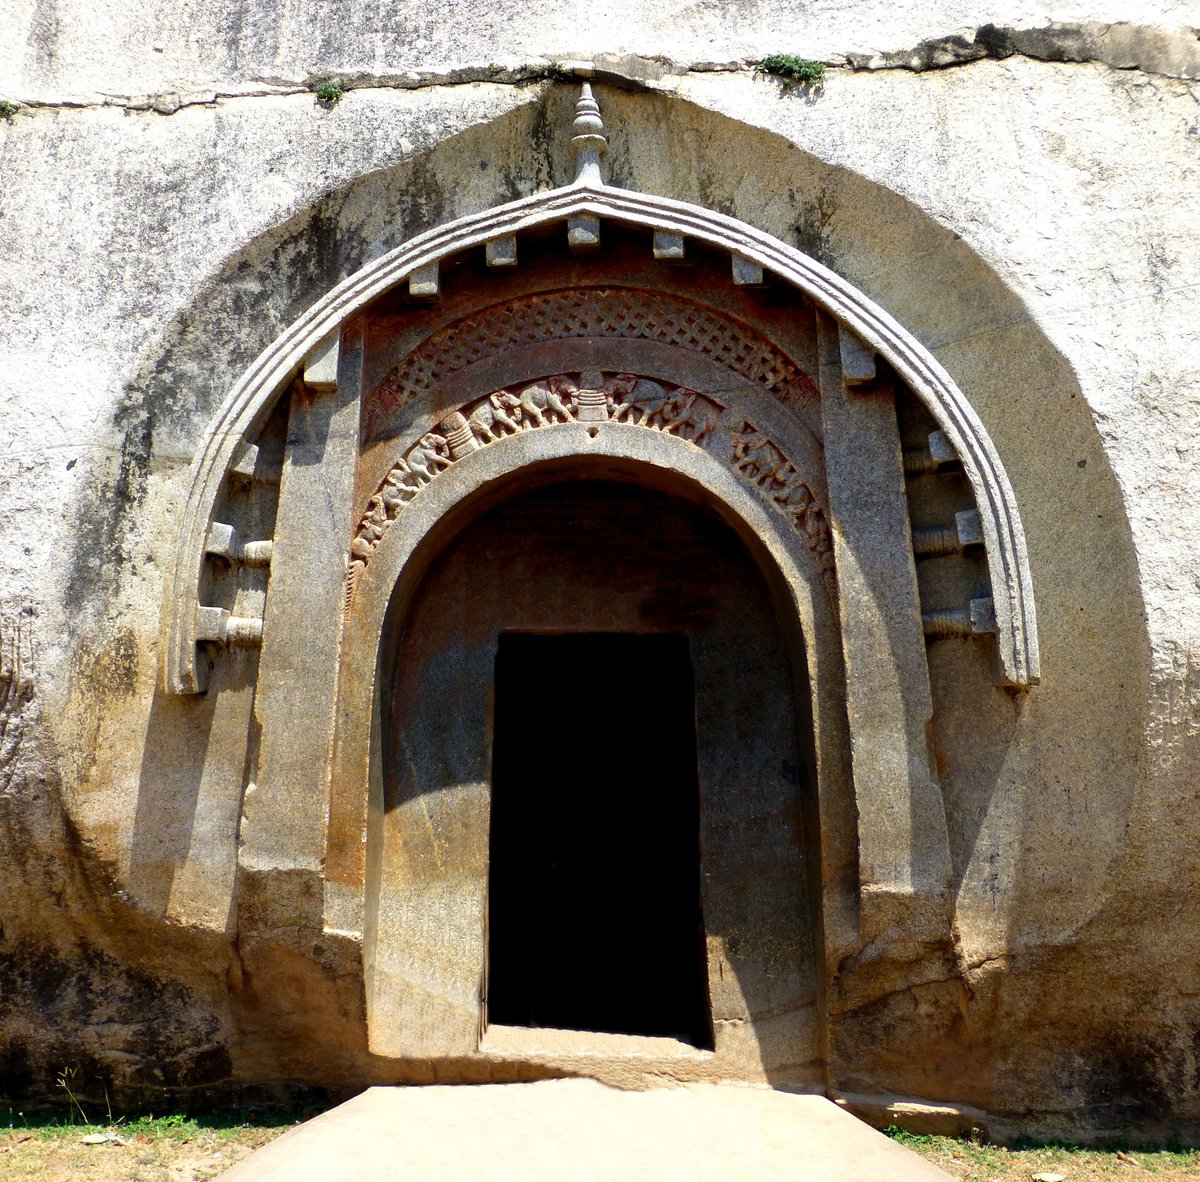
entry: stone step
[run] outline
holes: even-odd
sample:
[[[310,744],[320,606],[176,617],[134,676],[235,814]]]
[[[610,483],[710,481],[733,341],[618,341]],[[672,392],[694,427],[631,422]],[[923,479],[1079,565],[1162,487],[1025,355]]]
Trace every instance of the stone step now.
[[[518,1084],[374,1088],[287,1133],[220,1176],[220,1182],[352,1182],[376,1178],[397,1182],[639,1182],[788,1182],[946,1182],[950,1176],[819,1096],[789,1094],[755,1086],[712,1084],[638,1092],[618,1091],[591,1080],[571,1079]]]

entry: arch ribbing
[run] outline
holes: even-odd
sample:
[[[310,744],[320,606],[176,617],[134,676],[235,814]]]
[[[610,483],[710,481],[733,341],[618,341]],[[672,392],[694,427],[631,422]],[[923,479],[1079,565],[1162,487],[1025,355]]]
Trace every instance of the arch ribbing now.
[[[283,389],[313,350],[368,304],[421,269],[433,266],[449,255],[540,226],[580,217],[607,219],[702,241],[752,261],[796,287],[887,361],[931,413],[959,455],[980,511],[996,613],[998,650],[1006,683],[1024,687],[1038,681],[1039,661],[1033,590],[1024,535],[1013,491],[993,443],[966,397],[928,350],[864,294],[803,252],[732,217],[676,200],[610,188],[587,173],[576,184],[538,194],[431,229],[360,269],[328,292],[263,351],[234,386],[211,421],[194,463],[164,615],[163,674],[166,689],[185,694],[199,690],[196,665],[198,595],[209,529],[225,478],[244,441],[262,425]]]

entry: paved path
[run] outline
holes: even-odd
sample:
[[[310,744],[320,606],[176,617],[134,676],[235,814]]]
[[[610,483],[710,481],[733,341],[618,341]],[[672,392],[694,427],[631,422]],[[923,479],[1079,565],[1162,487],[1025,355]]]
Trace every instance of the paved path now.
[[[948,1182],[948,1175],[823,1099],[737,1085],[699,1085],[642,1092],[622,1092],[586,1079],[482,1086],[377,1087],[287,1133],[222,1175],[220,1182],[481,1182],[844,1182]]]

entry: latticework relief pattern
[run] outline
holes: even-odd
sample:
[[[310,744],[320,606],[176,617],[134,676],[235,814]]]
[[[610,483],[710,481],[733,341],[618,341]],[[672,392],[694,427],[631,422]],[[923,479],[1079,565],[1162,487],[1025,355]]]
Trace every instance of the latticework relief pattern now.
[[[627,288],[587,288],[541,293],[489,308],[436,332],[403,359],[370,396],[363,412],[363,439],[375,439],[398,408],[433,389],[453,373],[516,347],[556,340],[587,337],[649,340],[664,343],[703,355],[786,402],[791,398],[817,396],[808,374],[767,339],[709,309],[677,297]]]
[[[733,412],[712,397],[683,387],[633,374],[558,374],[494,392],[447,415],[434,430],[426,433],[393,465],[368,504],[353,538],[347,588],[347,609],[365,568],[389,529],[413,500],[443,472],[465,456],[509,436],[571,422],[615,422],[670,434],[708,452],[732,469],[802,536],[824,576],[833,573],[832,549],[826,514],[781,446],[738,412]]]

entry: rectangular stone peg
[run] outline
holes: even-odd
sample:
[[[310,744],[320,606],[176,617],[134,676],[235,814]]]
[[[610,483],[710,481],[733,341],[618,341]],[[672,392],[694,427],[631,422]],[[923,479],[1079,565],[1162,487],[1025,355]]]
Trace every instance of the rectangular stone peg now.
[[[840,356],[844,384],[852,386],[868,384],[875,381],[877,372],[875,352],[853,332],[842,325],[839,332]]]
[[[970,545],[981,545],[985,542],[981,517],[977,510],[971,509],[957,512],[955,516],[955,526],[959,544],[964,547]]]
[[[968,607],[968,612],[972,634],[994,634],[997,630],[994,600],[992,597],[981,597],[970,600]]]
[[[731,253],[733,284],[740,286],[754,286],[761,285],[764,279],[762,266],[757,262],[739,254]]]
[[[506,235],[489,241],[485,244],[485,259],[487,267],[494,268],[515,266],[517,262],[517,240],[515,235]]]
[[[600,244],[600,223],[599,218],[588,214],[579,214],[568,219],[568,244],[573,251],[588,251],[597,249]]]
[[[653,254],[656,259],[665,260],[682,260],[685,256],[685,241],[682,235],[669,232],[655,230],[653,240]]]
[[[229,470],[231,477],[246,484],[279,487],[281,472],[279,465],[267,463],[256,444],[244,445],[236,456]]]
[[[336,387],[337,381],[340,347],[340,328],[326,336],[309,354],[305,362],[304,381],[312,390],[327,391]]]
[[[237,532],[233,526],[220,522],[213,522],[210,526],[206,543],[206,554],[218,556],[232,562],[236,560],[240,548],[240,544]]]
[[[440,293],[440,273],[439,264],[435,262],[416,269],[409,277],[409,292],[412,297],[422,299],[436,299]]]

